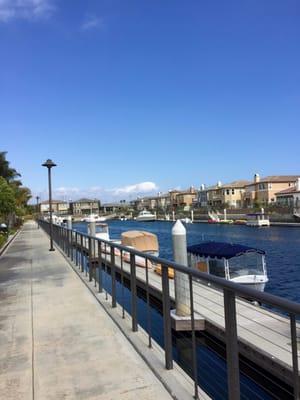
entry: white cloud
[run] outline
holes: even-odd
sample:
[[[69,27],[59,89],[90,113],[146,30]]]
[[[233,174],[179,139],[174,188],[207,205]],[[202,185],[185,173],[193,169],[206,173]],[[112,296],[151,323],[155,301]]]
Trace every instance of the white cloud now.
[[[54,5],[52,0],[0,0],[0,22],[8,22],[14,19],[36,19],[47,18],[51,16],[55,9]]]
[[[131,194],[148,193],[153,192],[158,190],[158,189],[157,185],[153,182],[142,182],[135,184],[126,186],[118,188],[112,190],[112,193],[117,196],[119,195],[126,194]]]
[[[64,201],[74,200],[85,197],[90,198],[95,198],[99,199],[103,202],[113,201],[117,201],[123,199],[129,200],[135,198],[135,196],[153,193],[158,191],[158,186],[153,182],[143,182],[134,184],[112,189],[106,189],[102,187],[98,186],[93,186],[88,188],[68,187],[59,187],[53,189],[53,199],[58,200],[66,200]],[[48,191],[46,189],[37,192],[33,197],[34,199],[36,195],[40,196],[42,200],[46,200],[48,197]]]
[[[86,31],[98,28],[102,28],[104,27],[104,23],[103,18],[95,16],[96,15],[87,15],[84,20],[81,26],[81,30],[84,31]]]

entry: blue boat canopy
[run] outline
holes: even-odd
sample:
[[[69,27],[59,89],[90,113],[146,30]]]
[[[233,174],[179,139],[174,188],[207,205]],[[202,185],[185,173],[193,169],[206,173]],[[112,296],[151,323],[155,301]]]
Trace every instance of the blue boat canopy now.
[[[228,259],[241,255],[246,253],[255,252],[259,254],[265,254],[265,251],[251,247],[246,246],[244,245],[227,243],[225,242],[220,242],[210,241],[208,242],[203,242],[199,244],[192,245],[187,247],[188,252],[201,257],[223,258]]]

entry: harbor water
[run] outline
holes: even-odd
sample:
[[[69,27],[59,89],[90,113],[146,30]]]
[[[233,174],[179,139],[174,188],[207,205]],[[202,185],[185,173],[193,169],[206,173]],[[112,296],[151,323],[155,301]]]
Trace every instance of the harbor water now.
[[[197,243],[203,240],[217,240],[244,244],[262,249],[266,251],[269,280],[265,291],[299,302],[300,298],[299,290],[300,284],[300,232],[297,228],[281,227],[259,228],[252,228],[245,226],[198,224],[186,224],[188,245]],[[198,382],[202,389],[209,394],[212,399],[221,400],[228,398],[227,385],[227,370],[224,344],[205,332],[197,332],[197,350]],[[293,399],[291,389],[258,366],[241,357],[240,366],[241,400]],[[122,232],[129,230],[144,230],[155,233],[158,237],[160,248],[160,256],[172,260],[172,244],[171,231],[173,223],[165,221],[144,222],[112,220],[108,221],[110,237],[114,239],[120,238]],[[191,346],[191,338],[188,333],[180,333],[173,331],[172,335],[173,351],[173,358],[188,374],[192,374],[191,367],[192,363]],[[151,305],[151,335],[156,342],[164,347],[162,313],[160,305],[152,298]],[[117,282],[117,301],[124,309],[130,313],[131,306],[129,289]],[[147,311],[145,297],[139,292],[138,309],[138,322],[147,332],[149,328],[147,318]],[[111,280],[109,275],[104,271],[103,284],[106,291],[111,294]],[[87,233],[87,223],[74,223],[74,229]]]
[[[293,301],[300,302],[300,229],[292,227],[271,227],[257,228],[239,225],[195,223],[193,224],[186,224],[188,245],[196,244],[203,240],[212,240],[243,244],[261,249],[266,252],[266,258],[269,281],[265,287],[265,291],[285,298]],[[107,222],[109,226],[110,237],[114,239],[120,238],[122,232],[129,230],[144,230],[157,234],[160,248],[160,256],[167,259],[172,259],[172,244],[171,231],[173,224],[167,221],[145,222],[139,222],[132,220],[126,221],[112,220]],[[87,227],[86,223],[75,223],[73,228],[86,233]]]

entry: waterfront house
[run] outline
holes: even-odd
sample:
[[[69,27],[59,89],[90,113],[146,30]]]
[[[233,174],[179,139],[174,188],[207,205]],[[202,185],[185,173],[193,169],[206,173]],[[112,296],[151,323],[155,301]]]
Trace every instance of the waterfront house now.
[[[69,203],[65,201],[57,200],[52,200],[52,212],[58,215],[67,215],[69,212]],[[48,200],[40,202],[39,205],[39,210],[40,214],[48,214],[50,210],[49,203],[49,201]]]
[[[159,193],[157,199],[157,208],[160,209],[167,210],[170,206],[171,203],[169,193]]]
[[[200,206],[209,206],[213,208],[227,207],[232,208],[239,208],[243,206],[243,197],[245,190],[245,185],[249,183],[249,181],[243,180],[238,180],[227,184],[223,184],[219,181],[216,185],[206,188],[201,187],[201,189],[198,193],[198,198],[200,202]]]
[[[276,193],[280,192],[287,189],[294,187],[299,176],[297,175],[283,175],[269,176],[262,178],[260,178],[259,174],[254,174],[254,182],[245,185],[244,200],[244,205],[247,207],[252,207],[256,205],[264,205],[275,204],[276,200]]]
[[[299,210],[300,208],[300,178],[298,178],[294,186],[290,187],[275,194],[276,198],[276,203],[279,205],[284,206],[293,207],[297,210]]]
[[[121,201],[119,202],[107,203],[101,204],[100,208],[99,209],[101,213],[109,213],[122,212],[126,212],[130,207],[131,209],[131,203],[129,203],[125,201]]]
[[[71,213],[74,215],[88,215],[92,213],[95,214],[99,214],[100,202],[99,200],[95,199],[81,198],[83,199],[75,200],[77,201],[72,201],[70,204]]]
[[[243,207],[243,201],[245,190],[245,186],[250,183],[249,181],[245,180],[238,180],[227,184],[222,185],[222,201],[225,206],[231,208],[239,208]]]
[[[184,211],[189,211],[192,206],[194,201],[197,197],[197,195],[196,191],[194,187],[190,187],[189,189],[190,190],[177,192],[173,206],[175,208],[183,208]]]
[[[135,208],[137,211],[148,210],[152,210],[156,209],[156,197],[152,197],[147,197],[139,198],[134,202],[135,204]]]

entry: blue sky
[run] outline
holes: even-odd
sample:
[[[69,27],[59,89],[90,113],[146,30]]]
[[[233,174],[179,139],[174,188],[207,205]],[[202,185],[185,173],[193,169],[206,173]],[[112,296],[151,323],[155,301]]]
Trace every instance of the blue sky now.
[[[22,173],[23,181],[36,194],[44,196],[47,187],[46,172],[40,165],[47,158],[52,158],[59,166],[52,172],[56,197],[75,198],[84,195],[98,196],[104,200],[133,198],[137,195],[204,183],[227,182],[238,179],[251,179],[256,171],[262,175],[300,173],[299,159],[300,137],[300,4],[298,0],[177,1],[103,0],[76,1],[72,0],[0,0],[0,50],[1,58],[0,89],[0,149],[8,151],[8,159]]]

